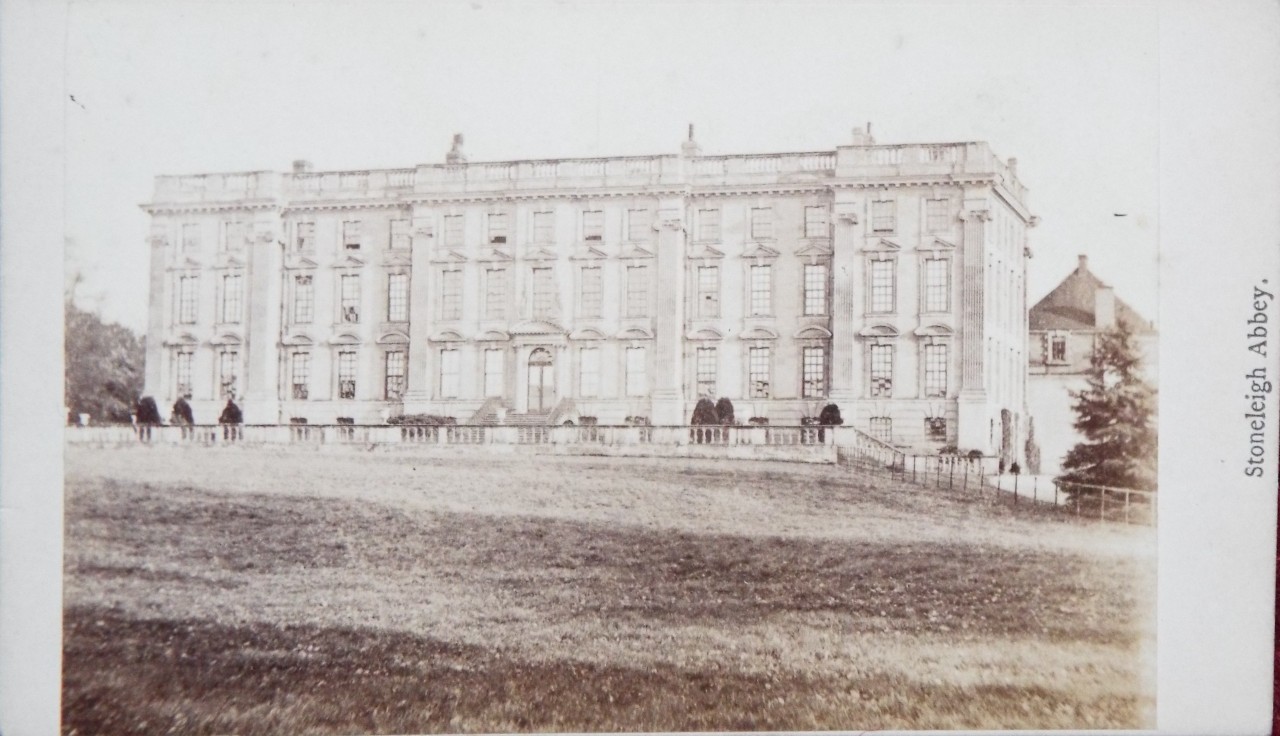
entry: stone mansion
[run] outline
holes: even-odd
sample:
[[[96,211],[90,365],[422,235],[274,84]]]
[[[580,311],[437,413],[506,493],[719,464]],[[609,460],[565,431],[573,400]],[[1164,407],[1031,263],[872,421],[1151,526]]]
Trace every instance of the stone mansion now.
[[[146,389],[163,407],[186,395],[200,423],[213,422],[228,395],[236,398],[248,423],[332,422],[381,423],[395,414],[430,413],[468,422],[553,423],[592,417],[602,425],[636,418],[657,425],[686,424],[699,397],[730,397],[738,419],[793,425],[835,402],[846,423],[898,445],[1018,453],[1025,425],[1027,344],[1025,284],[1031,216],[1014,159],[1003,160],[982,142],[880,145],[861,127],[847,144],[819,152],[704,156],[691,131],[678,154],[581,159],[468,162],[458,136],[444,163],[389,170],[319,171],[299,160],[291,171],[159,176],[149,204],[151,263]]]

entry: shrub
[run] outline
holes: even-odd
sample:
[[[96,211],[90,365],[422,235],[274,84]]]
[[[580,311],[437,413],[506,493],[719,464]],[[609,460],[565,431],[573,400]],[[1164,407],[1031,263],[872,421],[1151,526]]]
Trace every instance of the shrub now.
[[[350,417],[337,417],[335,422],[339,425],[355,425],[354,418]]]
[[[393,425],[423,425],[430,426],[453,425],[457,423],[455,418],[436,415],[422,414],[411,414],[388,418],[387,423]]]
[[[304,425],[308,424],[307,418],[303,417],[290,417],[290,423],[294,425]]]
[[[768,418],[764,417],[752,417],[748,419],[748,424],[754,426],[767,426],[769,422]]]
[[[716,411],[715,406],[711,400],[707,398],[701,398],[697,403],[693,412],[691,420],[691,425],[711,425],[719,423]]]
[[[579,424],[586,426],[594,426],[598,424],[598,418],[594,416],[579,416]]]
[[[136,420],[139,425],[158,425],[162,424],[162,419],[157,405],[153,397],[148,396],[144,396],[137,401],[136,410]]]
[[[981,460],[984,456],[982,451],[975,449],[971,450],[967,453],[967,457],[971,459],[976,459]]]
[[[836,426],[844,424],[839,407],[835,404],[828,404],[822,410],[818,418],[818,424],[826,426]]]
[[[725,425],[731,425],[735,424],[735,413],[732,401],[726,397],[721,397],[716,403],[714,408],[718,419],[718,423]]]
[[[954,455],[959,454],[959,448],[955,445],[948,445],[943,447],[939,451],[939,455]]]

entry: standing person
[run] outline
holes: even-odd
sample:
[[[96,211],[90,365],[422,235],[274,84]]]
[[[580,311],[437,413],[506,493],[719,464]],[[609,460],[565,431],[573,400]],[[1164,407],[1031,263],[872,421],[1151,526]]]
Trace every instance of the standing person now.
[[[147,396],[141,396],[135,408],[136,413],[139,437],[143,442],[150,442],[152,434],[152,427],[163,425],[163,421],[154,398]]]
[[[182,427],[182,438],[185,440],[190,438],[193,434],[192,426],[194,425],[194,421],[193,412],[191,407],[184,397],[179,397],[172,407],[173,417],[172,423]]]
[[[219,418],[219,423],[224,425],[223,435],[225,440],[231,441],[240,438],[240,431],[239,426],[243,421],[241,409],[234,403],[233,399],[229,398]]]

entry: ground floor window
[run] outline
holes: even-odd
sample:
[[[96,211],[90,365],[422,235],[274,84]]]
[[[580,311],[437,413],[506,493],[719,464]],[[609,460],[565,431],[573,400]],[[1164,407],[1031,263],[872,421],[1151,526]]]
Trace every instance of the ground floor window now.
[[[459,352],[455,349],[446,349],[440,351],[440,398],[457,398],[459,394]]]
[[[239,360],[238,351],[230,350],[224,350],[219,355],[219,376],[220,398],[225,399],[234,399],[236,395],[238,376],[238,368]]]
[[[308,399],[309,395],[310,361],[311,355],[307,352],[296,352],[292,354],[291,365],[292,399],[303,400]]]
[[[802,353],[802,398],[820,398],[825,396],[826,352],[824,347],[805,347]]]
[[[386,354],[385,389],[385,399],[390,400],[398,400],[402,398],[405,388],[405,378],[406,356],[405,351],[391,351]]]
[[[627,396],[635,397],[647,395],[648,391],[646,368],[646,349],[641,347],[626,348],[625,383]]]
[[[870,434],[874,438],[887,443],[892,441],[892,421],[890,417],[870,417]]]
[[[338,365],[339,399],[356,399],[356,385],[357,353],[353,351],[343,351],[338,353]]]
[[[594,398],[599,396],[600,363],[599,356],[599,348],[582,348],[580,352],[579,373],[579,395],[584,398]]]
[[[947,423],[945,418],[941,417],[928,417],[924,419],[925,425],[925,434],[927,439],[932,440],[944,441],[947,436]]]
[[[770,392],[770,349],[766,347],[752,347],[748,352],[749,389],[751,398],[769,398]]]
[[[192,394],[192,368],[194,353],[190,350],[179,350],[175,356],[175,366],[176,388],[178,397],[190,398]]]
[[[696,352],[696,389],[699,397],[715,397],[717,389],[717,352],[715,347],[698,348]]]

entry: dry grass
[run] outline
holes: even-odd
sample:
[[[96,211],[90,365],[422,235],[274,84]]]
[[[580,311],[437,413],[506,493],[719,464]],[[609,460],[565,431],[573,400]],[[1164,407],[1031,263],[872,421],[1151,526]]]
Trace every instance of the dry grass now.
[[[67,733],[379,733],[439,731],[1150,727],[1153,701],[1150,666],[1154,536],[1149,529],[1076,524],[938,492],[858,479],[842,468],[746,463],[551,458],[135,448],[111,451],[72,447],[67,452],[67,596],[64,729]]]

